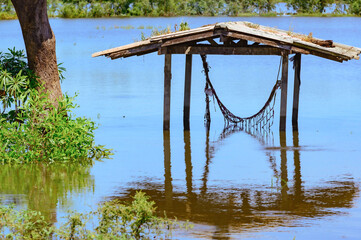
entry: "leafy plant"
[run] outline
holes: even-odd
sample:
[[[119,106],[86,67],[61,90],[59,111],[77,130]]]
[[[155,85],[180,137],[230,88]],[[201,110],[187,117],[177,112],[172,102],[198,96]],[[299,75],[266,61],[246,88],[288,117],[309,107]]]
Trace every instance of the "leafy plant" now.
[[[33,211],[29,210],[25,210],[17,211],[12,207],[8,207],[0,206],[0,239],[22,239],[26,240],[35,239],[50,239],[54,231],[53,227],[47,222],[40,212]]]
[[[27,99],[32,89],[35,89],[38,85],[37,77],[33,73],[28,67],[25,61],[26,58],[24,52],[25,51],[12,49],[7,49],[10,51],[7,53],[0,53],[0,99],[1,103],[0,112],[0,118],[4,118],[10,121],[14,121],[19,109]]]
[[[351,14],[355,14],[356,15],[361,16],[361,0],[353,0],[355,1],[350,1],[350,4],[349,7],[350,5],[349,9],[350,7],[349,11]]]
[[[25,59],[24,51],[18,51],[14,49],[9,49],[9,53],[0,54],[0,100],[2,104],[2,108],[0,114],[0,142],[2,143],[0,147],[0,163],[21,163],[44,162],[50,163],[57,162],[83,162],[92,163],[93,159],[99,159],[104,157],[108,157],[112,154],[110,150],[94,143],[94,130],[97,128],[94,122],[85,118],[77,118],[70,113],[77,105],[73,103],[74,99],[66,95],[60,100],[55,108],[53,101],[49,100],[48,95],[45,91],[38,83],[37,78],[27,66]],[[63,72],[65,68],[59,66],[59,70],[60,80],[64,79]]]
[[[110,150],[94,143],[94,130],[97,128],[94,122],[86,118],[75,117],[70,111],[78,106],[73,103],[74,98],[65,95],[59,102],[56,108],[48,98],[47,94],[42,91],[32,90],[28,99],[15,117],[15,121],[9,121],[6,119],[0,119],[0,123],[2,127],[0,130],[0,142],[3,143],[0,149],[0,163],[21,163],[44,162],[50,163],[59,162],[81,162],[92,163],[93,159],[99,159],[108,157],[112,154]]]
[[[183,22],[183,20],[180,24],[180,29],[179,30],[181,31],[190,30],[190,28],[188,22]]]
[[[152,29],[151,36],[147,38],[143,32],[141,32],[141,40],[143,41],[151,37],[158,36],[160,35],[172,33],[170,26],[165,27],[167,28],[157,27],[147,27],[147,29]],[[179,26],[179,30],[177,24],[174,25],[174,32],[189,30],[190,28],[188,24],[188,22],[184,22],[182,21]]]
[[[133,198],[132,204],[124,204],[116,200],[104,203],[95,211],[83,214],[74,212],[65,217],[66,221],[57,228],[48,224],[40,213],[32,210],[24,210],[18,211],[11,207],[0,206],[0,238],[5,239],[65,239],[69,240],[74,239],[102,239],[106,240],[115,239],[167,239],[171,238],[172,229],[177,228],[185,228],[192,227],[187,223],[181,224],[176,221],[165,218],[160,218],[155,215],[155,211],[154,202],[150,200],[143,192],[137,192]]]

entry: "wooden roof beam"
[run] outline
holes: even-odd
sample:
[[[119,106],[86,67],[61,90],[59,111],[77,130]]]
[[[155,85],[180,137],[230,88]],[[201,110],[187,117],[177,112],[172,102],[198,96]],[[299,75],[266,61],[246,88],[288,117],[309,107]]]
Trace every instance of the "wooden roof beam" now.
[[[216,33],[215,33],[212,31],[207,31],[209,32],[197,33],[199,34],[194,34],[187,36],[180,37],[168,40],[164,40],[162,47],[166,47],[168,46],[186,43],[198,41],[202,41],[206,40],[210,38],[214,38],[219,37],[220,34]]]
[[[220,37],[220,42],[223,42],[224,46],[228,46],[237,45],[233,42],[233,38],[229,37],[225,35],[221,34]]]
[[[157,51],[161,44],[159,43],[153,43],[155,44],[141,46],[141,47],[123,50],[108,54],[106,56],[110,57],[112,60],[123,57],[128,57],[136,55],[138,56]]]
[[[235,44],[238,46],[243,46],[243,47],[248,45],[248,41],[247,40],[239,39],[239,41]]]
[[[295,42],[293,44],[298,46],[291,46],[280,42],[267,39],[264,39],[260,37],[250,35],[237,32],[226,32],[227,35],[232,37],[246,40],[256,42],[267,45],[291,51],[291,53],[311,54],[314,55],[331,60],[339,62],[350,60],[347,57],[339,54],[332,53],[328,51],[324,51],[320,49],[311,49],[310,45],[306,47],[309,49],[300,48],[306,46],[299,43]]]
[[[307,48],[307,49],[311,54],[328,59],[340,62],[350,60],[351,58],[341,53],[336,53],[328,51],[329,50],[322,49],[319,47],[314,47],[306,45],[300,42],[294,42],[294,45],[301,47]]]
[[[236,32],[225,32],[222,34],[226,34],[228,36],[235,38],[249,41],[256,42],[270,46],[283,49],[286,50],[291,51],[291,53],[295,53],[310,54],[310,52],[306,50],[296,47],[284,44],[283,43],[270,40],[261,38],[259,37],[249,35]]]
[[[156,51],[162,47],[175,46],[180,45],[185,46],[192,46],[196,43],[207,41],[213,46],[221,45],[225,47],[247,47],[250,42],[254,42],[253,47],[258,44],[285,50],[292,53],[310,54],[340,62],[360,58],[361,50],[360,48],[349,46],[343,44],[332,42],[332,47],[326,47],[331,45],[331,41],[323,40],[315,38],[308,39],[306,35],[294,33],[290,33],[286,31],[257,25],[254,28],[251,23],[243,22],[227,22],[223,23],[209,25],[194,29],[155,36],[143,41],[137,42],[95,53],[91,56],[95,57],[104,55],[113,59],[138,55],[142,55]],[[214,38],[222,38],[223,44],[218,43]],[[322,46],[325,42],[327,46]]]
[[[220,45],[218,46],[206,45],[186,46],[175,46],[161,47],[158,52],[159,55],[164,54],[195,54],[218,55],[281,55],[283,50],[279,48],[272,47],[266,46],[252,46],[242,47],[224,46]]]
[[[207,41],[213,46],[218,46],[219,45],[216,41],[215,42],[213,38],[207,38]]]

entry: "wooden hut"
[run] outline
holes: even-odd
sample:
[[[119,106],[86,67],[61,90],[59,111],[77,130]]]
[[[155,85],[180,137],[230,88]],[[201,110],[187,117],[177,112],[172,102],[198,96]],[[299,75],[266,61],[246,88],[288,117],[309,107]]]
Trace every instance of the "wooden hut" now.
[[[296,54],[293,59],[295,68],[292,122],[293,128],[297,131],[298,119],[299,91],[300,83],[301,54],[311,54],[320,57],[339,62],[347,61],[353,59],[358,59],[361,52],[360,48],[345,45],[328,40],[323,40],[312,37],[312,35],[304,35],[247,22],[226,22],[203,26],[198,28],[170,33],[151,37],[145,40],[118,47],[95,53],[92,55],[93,57],[104,56],[114,59],[135,56],[139,56],[157,51],[159,55],[165,55],[164,78],[164,103],[163,130],[169,130],[170,114],[171,78],[171,58],[172,54],[186,54],[184,106],[184,128],[189,129],[192,56],[194,54],[206,55],[210,54],[227,55],[278,55],[283,56],[282,65],[281,92],[280,119],[279,131],[285,131],[286,127],[287,91],[289,54]]]

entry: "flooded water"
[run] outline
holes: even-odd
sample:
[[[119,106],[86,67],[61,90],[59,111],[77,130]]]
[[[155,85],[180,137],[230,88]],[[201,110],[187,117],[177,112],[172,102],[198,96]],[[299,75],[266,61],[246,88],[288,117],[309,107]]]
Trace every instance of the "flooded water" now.
[[[292,132],[291,123],[293,84],[293,69],[289,68],[289,86],[287,134],[278,133],[279,101],[277,97],[275,123],[269,134],[253,134],[240,131],[223,131],[223,119],[219,110],[211,106],[212,127],[208,133],[203,124],[205,105],[203,88],[205,83],[200,56],[193,56],[193,62],[190,131],[184,132],[182,114],[185,56],[172,56],[171,131],[162,132],[163,104],[163,72],[164,56],[155,54],[112,61],[105,58],[91,58],[91,53],[133,42],[141,38],[141,34],[150,35],[150,26],[172,26],[186,20],[192,28],[216,22],[244,20],[305,34],[312,32],[312,36],[361,47],[361,18],[202,18],[181,17],[170,18],[81,19],[77,20],[52,19],[51,24],[57,39],[57,56],[67,69],[66,78],[62,85],[63,92],[78,93],[77,103],[81,106],[76,112],[79,116],[89,116],[101,124],[96,133],[97,142],[115,150],[114,159],[98,162],[92,167],[12,167],[4,166],[0,167],[0,201],[42,211],[52,221],[61,221],[67,210],[88,211],[95,208],[97,203],[115,198],[127,200],[138,190],[146,192],[156,204],[160,214],[166,211],[168,216],[190,221],[195,227],[190,231],[175,231],[176,239],[360,239],[361,205],[360,191],[361,175],[361,61],[349,61],[342,64],[312,56],[302,56],[299,132]],[[248,116],[258,111],[266,100],[277,78],[279,56],[209,56],[210,77],[223,103],[237,115]],[[18,21],[0,21],[0,52],[9,47],[24,48]]]

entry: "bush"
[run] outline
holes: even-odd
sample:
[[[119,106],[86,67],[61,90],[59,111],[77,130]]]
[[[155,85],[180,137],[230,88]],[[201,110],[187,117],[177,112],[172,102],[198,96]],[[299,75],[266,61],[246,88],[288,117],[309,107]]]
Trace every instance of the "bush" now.
[[[12,20],[17,18],[17,17],[15,13],[3,12],[1,10],[0,15],[0,20]]]
[[[356,15],[361,16],[361,0],[354,0],[356,1],[352,1],[349,6],[349,10],[351,14],[355,14]]]
[[[66,3],[64,2],[60,7],[58,16],[64,18],[83,18],[88,17],[88,6],[87,8],[88,3],[85,1],[81,1],[77,3]]]
[[[95,211],[84,214],[74,213],[65,217],[66,222],[57,228],[48,224],[40,213],[35,211],[29,210],[18,211],[10,207],[0,206],[0,238],[3,239],[90,239],[101,239],[105,240],[110,239],[169,239],[173,228],[178,227],[185,228],[189,227],[188,223],[180,224],[175,221],[155,216],[155,209],[154,204],[143,192],[137,192],[134,197],[132,203],[127,205],[115,200],[103,204]]]
[[[81,162],[92,163],[92,160],[107,157],[111,155],[111,151],[101,146],[96,146],[94,142],[94,131],[96,127],[94,122],[85,118],[76,118],[71,114],[71,110],[77,107],[73,102],[74,99],[66,95],[58,103],[58,107],[55,107],[46,94],[41,91],[33,90],[25,104],[20,110],[16,117],[16,121],[11,122],[6,119],[0,119],[0,141],[2,145],[0,149],[0,164],[13,163],[20,164],[24,163],[43,162],[51,163],[58,162]]]
[[[19,211],[15,210],[11,207],[0,206],[0,238],[3,239],[51,239],[51,235],[53,234],[53,229],[49,223],[47,223],[43,216],[38,212],[29,210],[25,210]]]
[[[44,162],[48,163],[59,162],[81,162],[92,163],[93,159],[98,159],[110,156],[112,152],[102,146],[96,146],[94,142],[94,131],[96,127],[94,122],[85,118],[75,118],[70,112],[78,106],[73,103],[74,99],[66,95],[56,104],[49,100],[48,95],[38,84],[37,78],[26,65],[24,52],[9,49],[10,53],[0,54],[0,99],[2,106],[0,117],[0,164],[11,163],[23,163]],[[60,78],[63,78],[60,71]],[[61,66],[59,69],[64,70]]]
[[[25,61],[26,57],[25,56],[24,51],[18,51],[14,49],[7,49],[10,51],[7,53],[0,53],[0,101],[2,102],[2,106],[0,108],[0,118],[5,118],[10,121],[14,121],[14,119],[19,109],[27,99],[32,89],[34,89],[38,86],[38,82],[36,77],[33,73],[28,67]]]

